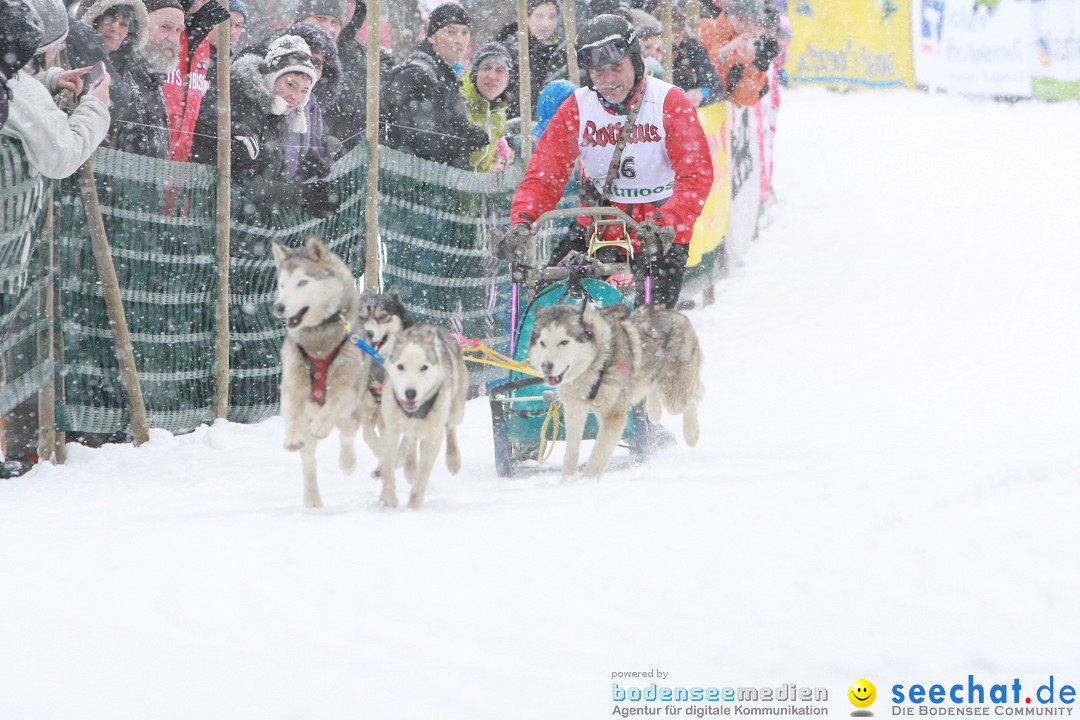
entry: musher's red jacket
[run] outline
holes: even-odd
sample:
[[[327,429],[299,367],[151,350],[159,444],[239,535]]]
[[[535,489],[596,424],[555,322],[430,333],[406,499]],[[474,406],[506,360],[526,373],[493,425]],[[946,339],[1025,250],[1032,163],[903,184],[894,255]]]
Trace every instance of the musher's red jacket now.
[[[675,243],[688,244],[713,182],[713,171],[709,147],[694,106],[682,89],[670,85],[663,102],[664,147],[675,175],[673,193],[665,200],[627,204],[611,201],[612,206],[623,209],[636,221],[652,220],[676,230]],[[511,205],[511,222],[534,222],[542,213],[555,208],[562,196],[568,179],[579,156],[580,118],[577,94],[567,98],[558,109],[541,138]],[[607,110],[619,128],[626,118]],[[619,232],[613,225],[605,231],[609,239]],[[643,127],[633,138],[649,136]],[[644,85],[640,85],[628,104],[632,104]],[[582,216],[577,222],[587,225],[590,219]],[[597,180],[601,185],[605,178],[600,176]],[[646,82],[654,82],[656,78],[647,78]],[[589,181],[583,177],[583,185]]]

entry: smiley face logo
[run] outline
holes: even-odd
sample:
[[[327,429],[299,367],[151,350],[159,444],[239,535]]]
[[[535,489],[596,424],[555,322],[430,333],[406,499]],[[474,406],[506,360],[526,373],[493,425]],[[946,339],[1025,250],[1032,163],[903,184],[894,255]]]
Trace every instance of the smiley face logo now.
[[[858,708],[867,708],[876,700],[876,690],[873,684],[865,679],[859,679],[849,687],[848,694],[849,699],[854,706]]]

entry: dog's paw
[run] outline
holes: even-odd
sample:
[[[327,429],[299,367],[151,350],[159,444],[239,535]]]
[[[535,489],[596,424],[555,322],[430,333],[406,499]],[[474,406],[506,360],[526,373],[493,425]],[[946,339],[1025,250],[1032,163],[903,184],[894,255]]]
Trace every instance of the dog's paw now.
[[[299,434],[291,434],[286,436],[283,446],[286,451],[295,452],[301,450],[305,444],[303,437]]]
[[[394,509],[392,508],[397,508],[398,504],[396,493],[393,489],[388,489],[384,488],[379,498],[380,502],[384,507]]]
[[[412,510],[419,510],[423,503],[423,497],[414,492],[409,495],[410,496],[408,504],[408,508]]]
[[[321,498],[317,493],[315,496],[311,497],[306,496],[304,500],[304,504],[306,508],[315,509],[321,509],[323,505]]]

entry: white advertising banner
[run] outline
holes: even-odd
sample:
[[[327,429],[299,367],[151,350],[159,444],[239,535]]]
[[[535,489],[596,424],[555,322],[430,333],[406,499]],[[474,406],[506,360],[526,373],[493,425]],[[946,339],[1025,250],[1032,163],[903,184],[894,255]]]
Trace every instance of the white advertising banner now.
[[[1025,0],[1002,0],[993,8],[975,4],[970,0],[912,0],[912,31],[916,82],[921,85],[967,94],[1026,97],[1032,94],[1031,62],[1033,53],[1032,20],[1032,3]]]
[[[1035,96],[1054,99],[1080,99],[1080,3],[1075,0],[1041,0],[1031,3],[1034,48],[1032,62],[1032,72]]]

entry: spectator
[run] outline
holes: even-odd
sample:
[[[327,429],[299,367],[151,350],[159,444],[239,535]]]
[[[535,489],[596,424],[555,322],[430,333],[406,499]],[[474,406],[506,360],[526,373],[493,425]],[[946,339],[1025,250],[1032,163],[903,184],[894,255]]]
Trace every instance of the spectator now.
[[[307,103],[302,110],[306,127],[303,132],[289,130],[285,142],[284,170],[281,180],[299,183],[311,178],[324,178],[331,172],[337,141],[328,135],[322,108],[332,107],[340,91],[342,72],[337,53],[337,46],[326,32],[319,26],[302,23],[273,33],[261,42],[240,51],[236,56],[255,55],[261,60],[268,52],[270,44],[279,38],[288,35],[300,38],[306,43],[311,55],[311,62],[316,72],[316,80]],[[212,87],[205,97],[197,126],[193,157],[196,162],[211,163],[216,156],[217,114],[216,90]]]
[[[685,32],[686,21],[681,12],[674,10],[672,23],[674,52],[673,69],[673,84],[683,89],[694,104],[698,107],[722,100],[726,97],[722,84],[704,48]],[[663,64],[666,55],[663,44],[662,30],[659,25],[650,25],[637,27],[639,41],[642,47],[642,56],[647,60],[652,58]]]
[[[8,81],[14,79],[19,71],[30,61],[41,43],[42,33],[41,19],[33,8],[20,0],[0,0],[0,129],[5,125],[8,117],[11,92]]]
[[[530,103],[534,119],[540,92],[549,81],[566,76],[567,59],[565,45],[557,34],[560,12],[559,4],[550,0],[529,0],[527,21],[530,80]],[[495,37],[510,50],[513,61],[510,80],[510,95],[513,99],[508,113],[509,117],[520,117],[520,79],[518,28],[518,24],[514,22],[504,27]]]
[[[70,24],[66,46],[68,59],[72,67],[93,66],[101,61],[112,80],[110,87],[111,116],[114,121],[122,117],[128,106],[128,92],[121,76],[124,67],[131,59],[134,53],[145,45],[148,29],[148,18],[142,0],[84,0],[75,7],[75,18],[81,21]]]
[[[357,38],[357,33],[363,25],[367,15],[367,8],[363,0],[347,0],[345,7],[345,25],[337,41],[339,59],[343,69],[343,83],[342,90],[334,107],[326,113],[329,132],[342,143],[342,153],[346,152],[356,146],[364,136],[367,124],[366,108],[367,104],[367,49]],[[380,47],[380,77],[387,77],[393,65],[392,55]]]
[[[764,32],[766,17],[762,6],[758,0],[714,0],[702,3],[700,27],[701,44],[706,48],[723,87],[731,102],[738,106],[754,106],[768,90],[768,66],[781,50],[777,38]]]
[[[537,122],[532,128],[531,133],[533,142],[538,143],[543,133],[560,105],[577,89],[576,85],[568,80],[556,80],[544,87],[539,96],[537,107]]]
[[[318,77],[308,45],[302,38],[294,35],[283,35],[270,42],[264,56],[242,53],[232,62],[232,177],[247,189],[256,201],[303,207],[313,215],[329,216],[336,212],[338,203],[321,181],[301,185],[288,176],[286,147],[290,131],[304,135],[308,129],[304,110]]]
[[[89,90],[70,116],[58,109],[47,86],[24,67],[5,83],[10,95],[8,119],[2,130],[4,135],[20,139],[29,163],[45,177],[57,179],[68,177],[84,163],[105,137],[109,124],[109,77]],[[32,63],[42,66],[50,65],[63,45],[68,29],[68,17],[60,0],[30,0],[29,4],[40,18],[42,30],[40,44],[35,50]],[[83,90],[80,75],[88,72],[89,67],[52,75],[58,89],[68,89],[78,96]],[[25,53],[27,45],[22,43],[10,54],[18,61]]]
[[[211,51],[208,37],[218,24],[230,18],[230,13],[216,0],[179,0],[185,13],[184,27],[179,39],[180,46],[177,65],[168,75],[163,85],[163,92],[169,120],[170,138],[169,159],[181,162],[190,162],[192,158],[193,135],[203,98],[208,86],[206,77]],[[162,0],[150,0],[151,5]]]
[[[472,58],[472,69],[463,78],[461,90],[469,123],[487,132],[489,140],[486,146],[471,153],[470,158],[470,169],[482,172],[489,171],[497,153],[499,143],[507,133],[507,109],[511,103],[508,88],[512,61],[509,52],[501,42],[491,42],[478,49]]]
[[[296,22],[305,23],[322,28],[332,39],[336,43],[341,36],[344,27],[347,22],[346,0],[301,0],[295,14]]]
[[[6,121],[0,129],[0,134],[19,140],[29,164],[44,177],[58,179],[71,175],[86,161],[105,136],[109,126],[109,80],[108,75],[81,98],[70,116],[58,108],[45,84],[33,76],[25,66],[29,56],[39,68],[51,65],[62,47],[68,31],[68,16],[60,0],[32,0],[21,7],[5,4],[0,5],[0,20],[5,38],[0,67],[5,79],[3,97],[8,100]],[[9,411],[6,418],[5,461],[0,467],[0,478],[9,478],[24,474],[37,462],[38,424],[36,395]],[[53,74],[57,87],[81,95],[83,88],[81,77],[89,68],[80,69]]]
[[[207,60],[206,79],[206,89],[200,108],[199,117],[203,115],[208,104],[212,104],[216,112],[217,82],[217,28],[208,34],[210,52]],[[229,27],[230,43],[230,58],[234,57],[240,48],[240,41],[247,24],[248,11],[242,0],[229,0],[230,23]],[[198,120],[197,122],[196,135],[193,139],[193,146],[198,143]]]
[[[470,153],[488,145],[487,132],[468,123],[458,79],[451,67],[462,61],[469,45],[471,20],[467,12],[459,5],[446,3],[435,8],[429,16],[426,39],[421,42],[413,55],[392,70],[387,83],[384,118],[386,141],[390,146],[425,159],[468,170]]]
[[[121,76],[129,94],[129,107],[120,119],[114,122],[107,141],[111,148],[160,159],[168,159],[170,151],[170,134],[169,117],[163,91],[164,79],[177,68],[181,46],[180,40],[184,27],[184,13],[180,0],[143,0],[149,15],[148,39],[145,46],[134,55],[121,71]]]
[[[230,52],[235,53],[240,46],[240,40],[244,33],[247,24],[248,12],[246,5],[240,0],[229,0],[229,20]],[[215,67],[217,59],[216,52],[211,52],[209,58],[209,66],[207,74],[208,87],[214,87],[209,78]],[[217,28],[206,36],[212,50],[216,50],[217,40]]]

